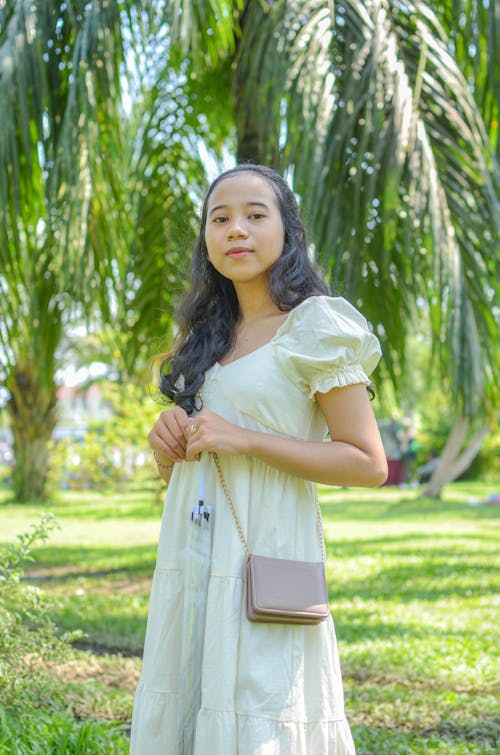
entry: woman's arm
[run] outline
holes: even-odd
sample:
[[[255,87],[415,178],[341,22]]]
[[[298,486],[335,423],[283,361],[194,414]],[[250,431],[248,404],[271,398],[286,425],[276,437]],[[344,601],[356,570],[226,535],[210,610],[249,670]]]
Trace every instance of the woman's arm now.
[[[198,458],[201,451],[215,451],[232,455],[249,454],[283,471],[302,478],[325,484],[343,486],[379,486],[387,479],[387,463],[378,428],[364,383],[340,388],[335,388],[325,394],[317,393],[316,398],[324,415],[330,432],[331,440],[327,442],[314,442],[287,438],[245,429],[230,423],[211,411],[203,410],[194,420],[196,431],[192,432],[190,427],[186,438],[186,461],[192,461]]]

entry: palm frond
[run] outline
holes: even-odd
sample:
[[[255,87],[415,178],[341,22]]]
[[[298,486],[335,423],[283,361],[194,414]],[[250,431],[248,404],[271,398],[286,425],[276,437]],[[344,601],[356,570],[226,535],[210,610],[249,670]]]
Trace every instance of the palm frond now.
[[[488,136],[476,102],[455,59],[450,54],[446,32],[429,6],[420,2],[390,2],[386,0],[345,0],[336,3],[333,24],[323,1],[308,0],[304,2],[275,3],[266,17],[258,7],[246,16],[245,31],[239,50],[236,86],[245,82],[242,113],[258,108],[260,149],[266,159],[274,159],[278,138],[282,170],[291,167],[294,186],[302,198],[319,261],[329,270],[334,288],[359,304],[384,341],[386,367],[396,382],[403,366],[408,332],[416,326],[421,312],[426,310],[438,342],[448,345],[439,352],[444,366],[457,342],[455,335],[458,312],[472,313],[482,360],[490,361],[493,323],[487,309],[497,285],[499,200],[497,179]],[[468,411],[472,411],[470,384],[454,370],[455,389]],[[472,341],[462,338],[460,354],[473,362]],[[274,55],[276,36],[282,42]]]
[[[143,367],[144,362],[166,346],[170,340],[174,309],[185,284],[191,251],[195,236],[197,203],[205,185],[205,172],[198,155],[197,136],[184,106],[185,99],[184,82],[169,68],[158,72],[155,87],[139,92],[121,131],[109,137],[108,158],[95,173],[96,189],[90,217],[89,250],[99,258],[105,258],[110,246],[115,250],[115,261],[107,270],[108,304],[104,319],[111,322],[116,343],[115,360],[121,374],[130,376]]]
[[[86,222],[92,191],[92,164],[98,149],[98,114],[105,107],[107,117],[117,117],[111,110],[111,103],[117,103],[119,88],[119,62],[122,56],[118,3],[48,2],[9,2],[1,18],[0,55],[3,62],[0,83],[0,116],[3,127],[0,136],[0,175],[10,178],[0,182],[0,222],[3,254],[16,257],[26,274],[36,265],[43,242],[52,258],[52,270],[65,277],[65,287],[83,294],[87,288],[90,265],[82,254],[86,231]],[[20,255],[19,228],[24,227],[24,236],[32,229],[34,214],[43,232],[36,242],[37,253],[28,257]],[[35,207],[33,193],[40,198]]]
[[[500,142],[498,138],[498,127],[500,107],[500,6],[498,2],[484,2],[484,0],[449,0],[434,5],[434,10],[447,34],[449,51],[458,62],[480,111],[498,160],[500,156]]]
[[[238,29],[238,17],[244,6],[244,0],[165,0],[160,4],[164,11],[164,19],[168,26],[178,52],[178,58],[181,60],[188,56],[192,59],[197,68],[216,64],[221,58],[234,53]]]

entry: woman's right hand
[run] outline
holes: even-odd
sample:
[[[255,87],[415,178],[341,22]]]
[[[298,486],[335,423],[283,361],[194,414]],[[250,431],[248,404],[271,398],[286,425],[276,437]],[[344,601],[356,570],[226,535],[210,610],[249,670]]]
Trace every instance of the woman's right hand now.
[[[184,461],[186,456],[186,438],[192,422],[186,412],[180,407],[176,406],[173,408],[162,412],[148,435],[148,441],[156,456],[157,460],[161,464],[168,465],[172,463]]]

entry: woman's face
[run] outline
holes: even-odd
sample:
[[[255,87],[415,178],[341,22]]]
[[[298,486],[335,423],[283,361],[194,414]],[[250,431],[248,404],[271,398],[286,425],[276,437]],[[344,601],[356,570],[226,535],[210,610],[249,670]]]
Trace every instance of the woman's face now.
[[[215,187],[208,200],[205,233],[205,240],[210,261],[220,274],[238,284],[262,282],[267,288],[270,268],[281,255],[284,243],[284,230],[279,205],[273,189],[266,179],[253,172],[241,172],[225,178]]]

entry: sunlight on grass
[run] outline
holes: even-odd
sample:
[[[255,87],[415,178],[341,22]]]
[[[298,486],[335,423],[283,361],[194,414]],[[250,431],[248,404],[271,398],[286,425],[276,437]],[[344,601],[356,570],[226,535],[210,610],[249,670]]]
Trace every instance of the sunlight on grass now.
[[[441,501],[419,498],[417,491],[386,488],[375,490],[320,489],[328,552],[327,578],[345,683],[346,705],[359,755],[406,753],[482,754],[498,752],[500,727],[497,706],[500,587],[495,567],[499,562],[498,533],[500,506],[469,506],[470,498],[481,500],[500,486],[490,483],[458,483],[447,487]],[[110,729],[99,729],[103,738],[114,737],[118,753],[125,743],[121,722],[130,720],[133,692],[138,676],[162,507],[153,488],[127,493],[60,493],[54,505],[44,507],[56,514],[61,528],[35,554],[38,561],[30,568],[28,578],[60,601],[52,614],[62,630],[82,629],[86,634],[71,660],[49,670],[68,710],[77,720],[108,721]],[[43,507],[8,503],[0,503],[0,539],[11,540],[39,515]],[[74,724],[72,736],[84,736],[84,731]]]

